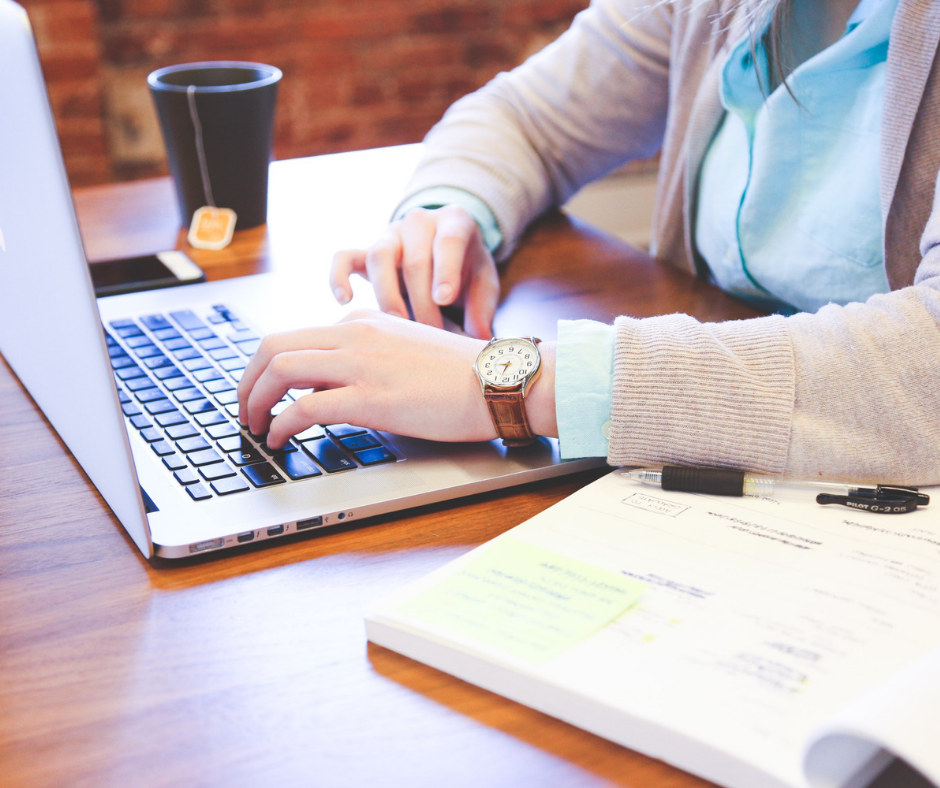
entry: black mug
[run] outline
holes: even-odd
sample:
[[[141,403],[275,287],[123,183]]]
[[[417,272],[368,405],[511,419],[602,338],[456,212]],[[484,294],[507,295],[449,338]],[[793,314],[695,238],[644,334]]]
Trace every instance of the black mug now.
[[[266,223],[268,172],[271,156],[277,88],[283,72],[273,66],[250,62],[218,61],[182,64],[155,70],[147,78],[155,104],[177,193],[184,226],[189,226],[194,212],[205,205],[231,209],[236,213],[238,230]]]

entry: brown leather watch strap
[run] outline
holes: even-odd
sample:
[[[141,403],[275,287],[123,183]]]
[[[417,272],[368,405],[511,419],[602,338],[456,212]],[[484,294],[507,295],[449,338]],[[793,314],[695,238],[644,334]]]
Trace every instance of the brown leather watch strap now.
[[[502,391],[490,388],[486,392],[485,398],[498,435],[507,447],[517,447],[529,445],[534,442],[536,438],[531,431],[527,418],[523,394],[521,387],[516,390]]]

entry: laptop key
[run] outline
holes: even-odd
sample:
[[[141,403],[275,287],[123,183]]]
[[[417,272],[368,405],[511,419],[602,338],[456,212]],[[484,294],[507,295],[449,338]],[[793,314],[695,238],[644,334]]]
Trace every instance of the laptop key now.
[[[366,466],[395,461],[397,458],[383,445],[378,447],[357,451],[355,454],[360,463]]]
[[[210,444],[205,438],[200,435],[179,440],[176,443],[178,450],[185,454],[211,448]]]
[[[232,476],[214,481],[210,485],[215,492],[221,496],[244,491],[250,489],[248,485],[243,480],[236,476]]]
[[[198,467],[222,461],[222,457],[212,448],[195,452],[188,455],[188,459],[193,466]]]
[[[115,370],[115,375],[120,379],[124,381],[145,376],[147,374],[135,364],[134,365],[121,368]]]
[[[152,426],[150,421],[148,420],[146,416],[142,414],[139,414],[134,416],[130,417],[130,421],[133,426],[138,429],[144,429]]]
[[[166,339],[163,343],[166,348],[172,351],[193,348],[189,341],[174,331],[175,337]]]
[[[126,355],[126,350],[125,352],[123,348],[116,344],[112,345],[109,344],[108,349],[109,357],[113,358],[119,356]]]
[[[161,342],[167,342],[182,338],[179,332],[172,328],[162,329],[152,332]]]
[[[265,487],[274,485],[284,483],[284,479],[270,463],[266,462],[246,466],[242,468],[242,472],[255,487]]]
[[[165,398],[165,394],[160,390],[154,387],[140,389],[134,393],[140,403],[150,402],[158,399]]]
[[[169,322],[163,315],[156,314],[154,315],[144,316],[140,318],[141,322],[149,329],[152,331],[156,331],[164,329],[172,328],[172,326]]]
[[[155,385],[149,377],[143,375],[143,377],[131,379],[125,383],[126,388],[132,391],[136,391],[153,387]]]
[[[154,356],[143,360],[144,365],[149,369],[154,370],[161,367],[173,366],[171,360],[163,355],[158,356]]]
[[[186,422],[177,425],[173,425],[166,428],[167,435],[174,440],[179,440],[199,435],[199,432],[190,423]]]
[[[143,359],[158,355],[162,355],[163,351],[151,342],[148,337],[145,344],[132,348],[133,353],[139,358]]]
[[[349,470],[357,468],[356,464],[344,455],[342,451],[331,441],[327,437],[318,440],[308,441],[302,444],[304,450],[311,456],[329,473]]]
[[[197,414],[215,411],[216,407],[211,402],[206,399],[201,398],[196,400],[185,402],[183,406],[185,410],[191,414]]]
[[[189,347],[174,351],[173,354],[176,359],[183,361],[202,357],[202,354],[190,346]]]
[[[154,370],[153,373],[155,377],[162,381],[181,376],[183,374],[175,365],[169,365]]]
[[[119,355],[111,358],[110,361],[112,369],[119,369],[131,366],[136,363],[130,356],[124,355]]]
[[[162,457],[175,453],[171,444],[164,440],[161,440],[151,444],[151,448],[157,455]]]
[[[233,358],[228,358],[219,362],[219,365],[226,371],[243,370],[246,366],[246,361],[238,356]]]
[[[380,446],[380,442],[369,432],[364,434],[340,439],[340,443],[347,449],[355,452]]]
[[[189,331],[203,327],[205,327],[205,323],[190,310],[181,310],[168,313],[184,330]]]
[[[218,447],[223,451],[227,453],[237,451],[248,451],[254,449],[254,445],[244,436],[240,434],[234,425],[227,425],[234,428],[235,432],[228,435],[224,436],[217,440]]]
[[[226,347],[226,343],[217,336],[213,335],[212,337],[199,341],[199,345],[204,349],[209,350]]]
[[[365,428],[355,426],[345,423],[337,424],[327,425],[326,430],[333,436],[337,438],[341,438],[366,432]]]
[[[204,358],[200,357],[201,358],[190,359],[182,362],[182,366],[187,370],[191,372],[195,372],[204,369],[211,368],[210,362]]]
[[[238,418],[239,412],[239,405],[237,401],[224,406],[225,411],[234,418]]]
[[[200,475],[206,480],[211,481],[235,475],[236,472],[226,463],[223,462],[202,467],[199,470]]]
[[[118,392],[119,396],[119,400],[122,404],[131,402],[132,400],[131,396],[125,391],[119,388]]]
[[[265,462],[265,458],[253,446],[249,444],[238,449],[230,452],[226,455],[230,461],[237,466],[243,466]]]
[[[142,412],[136,403],[130,402],[122,404],[122,409],[125,416],[130,417],[142,414]]]
[[[260,339],[248,340],[250,341],[240,340],[235,340],[238,342],[237,346],[239,350],[249,357],[253,356],[257,351],[260,346]]]
[[[144,408],[152,415],[156,415],[176,410],[176,405],[164,397],[164,398],[145,403]]]
[[[184,488],[193,500],[198,501],[210,499],[212,496],[208,489],[201,483],[196,483],[187,486]]]
[[[185,467],[178,469],[174,472],[174,476],[181,485],[188,485],[196,483],[200,481],[200,477],[191,469]]]
[[[222,374],[212,367],[194,372],[194,376],[199,382],[204,382],[221,379],[223,378]]]
[[[236,390],[232,389],[230,390],[221,392],[215,395],[215,399],[222,405],[229,405],[238,401],[238,395]]]
[[[204,394],[198,389],[194,387],[189,387],[175,391],[173,395],[175,399],[182,403],[189,402],[199,399],[204,399]]]
[[[215,394],[236,389],[234,385],[220,376],[220,378],[207,382],[205,388],[211,393]]]
[[[135,326],[135,322],[131,319],[119,319],[110,322],[110,326],[115,329],[119,329],[124,328]]]
[[[172,392],[187,388],[193,388],[193,384],[187,377],[180,375],[181,376],[171,378],[163,382],[165,387]]]
[[[140,329],[137,329],[137,334],[128,336],[129,335],[121,334],[124,338],[127,345],[132,348],[140,348],[146,345],[153,345],[152,341],[147,337],[143,333]]]
[[[231,371],[230,369],[229,374],[236,382],[240,381],[244,373],[245,369],[236,369]]]
[[[144,440],[149,443],[152,443],[162,439],[162,432],[153,426],[141,429],[139,433]]]
[[[261,448],[266,454],[273,456],[295,452],[299,449],[292,441],[288,441],[281,449],[272,449],[267,446],[266,442],[262,443]]]
[[[206,429],[207,434],[215,440],[225,439],[231,437],[238,436],[239,432],[238,428],[232,424],[228,422],[210,426]]]
[[[295,480],[311,478],[322,474],[310,458],[299,451],[275,457],[275,461],[282,469],[290,479]]]
[[[202,327],[193,330],[189,332],[192,339],[199,341],[217,336],[212,330],[206,327]]]
[[[176,471],[188,468],[188,467],[184,458],[174,452],[174,453],[164,456],[162,459],[163,464],[171,471]]]
[[[187,422],[187,418],[179,410],[175,410],[165,413],[156,415],[155,420],[161,427],[167,427]]]
[[[211,411],[213,412],[200,413],[194,416],[195,421],[202,427],[207,427],[228,422],[224,414],[217,411]]]
[[[220,361],[237,358],[237,354],[231,347],[226,346],[224,347],[218,348],[208,351],[208,354],[213,360]]]

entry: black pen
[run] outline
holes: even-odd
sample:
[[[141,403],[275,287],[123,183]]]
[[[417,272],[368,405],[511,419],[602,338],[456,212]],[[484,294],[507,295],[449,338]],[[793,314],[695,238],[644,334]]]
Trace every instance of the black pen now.
[[[626,471],[622,474],[636,481],[668,490],[732,496],[771,497],[776,489],[818,490],[817,502],[821,504],[840,504],[851,508],[879,513],[904,513],[929,504],[929,496],[913,487],[880,484],[873,486],[813,480],[800,480],[786,477],[760,476],[734,469],[703,467],[666,466],[660,469],[638,469]]]

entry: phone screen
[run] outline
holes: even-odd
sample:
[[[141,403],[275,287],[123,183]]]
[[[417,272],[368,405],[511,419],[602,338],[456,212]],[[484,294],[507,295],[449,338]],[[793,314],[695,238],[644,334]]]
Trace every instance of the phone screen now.
[[[176,286],[205,280],[204,272],[189,258],[183,252],[171,251],[148,255],[89,264],[96,297]]]

